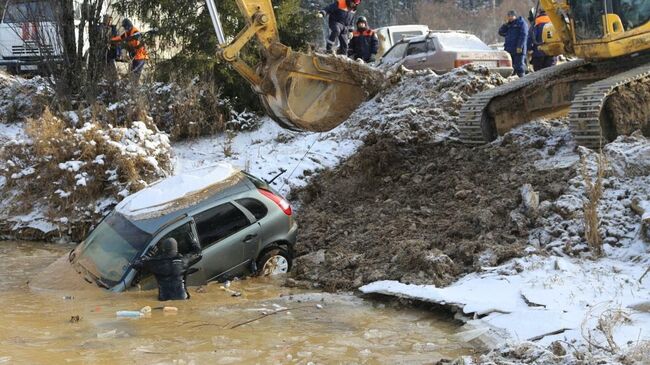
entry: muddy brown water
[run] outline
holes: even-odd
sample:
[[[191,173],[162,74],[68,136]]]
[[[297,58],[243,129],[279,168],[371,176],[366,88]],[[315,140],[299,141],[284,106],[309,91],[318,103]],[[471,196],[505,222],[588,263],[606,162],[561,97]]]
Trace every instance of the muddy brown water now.
[[[165,303],[178,307],[178,314],[167,314],[154,309],[150,316],[137,319],[117,318],[115,312],[119,310],[137,310],[145,306],[158,307],[155,291],[112,293],[91,287],[74,285],[65,290],[46,288],[48,282],[55,287],[71,279],[52,269],[44,277],[37,274],[69,251],[72,246],[18,242],[0,242],[0,363],[50,364],[54,363],[93,364],[135,363],[214,364],[306,364],[356,363],[365,364],[432,363],[441,358],[450,358],[470,353],[471,349],[454,339],[459,325],[442,314],[395,305],[363,300],[350,295],[337,295],[309,292],[283,287],[276,280],[254,279],[233,282],[230,288],[243,294],[239,297],[233,297],[220,288],[221,284],[210,284],[203,294],[191,289],[192,298],[188,301]],[[233,329],[228,328],[281,308],[296,308],[271,315]]]

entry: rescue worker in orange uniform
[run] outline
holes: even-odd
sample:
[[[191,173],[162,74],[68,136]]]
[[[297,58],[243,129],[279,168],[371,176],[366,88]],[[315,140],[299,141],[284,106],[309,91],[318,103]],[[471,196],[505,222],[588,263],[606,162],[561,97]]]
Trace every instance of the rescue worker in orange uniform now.
[[[348,53],[348,34],[353,28],[353,24],[357,6],[360,4],[361,0],[339,0],[329,5],[319,12],[319,16],[322,17],[328,14],[328,21],[330,32],[329,36],[326,42],[326,51],[331,52],[336,41],[338,39],[339,43],[338,54],[347,55]]]
[[[349,44],[349,56],[353,59],[361,59],[367,63],[374,62],[378,49],[378,39],[374,31],[368,27],[368,23],[366,18],[362,16],[358,18],[356,24],[357,30],[353,33],[353,37]]]
[[[143,42],[141,41],[142,35],[138,28],[135,27],[129,19],[124,19],[122,22],[122,27],[124,28],[125,32],[118,36],[112,38],[112,42],[120,42],[125,44],[131,58],[132,58],[131,71],[132,76],[137,83],[140,77],[145,64],[149,58],[148,53]]]
[[[549,56],[538,47],[544,42],[542,38],[544,25],[551,22],[550,18],[543,9],[541,10],[538,16],[534,20],[534,24],[528,36],[528,48],[531,53],[531,61],[534,71],[538,71],[555,65],[557,62],[557,58],[553,56]]]

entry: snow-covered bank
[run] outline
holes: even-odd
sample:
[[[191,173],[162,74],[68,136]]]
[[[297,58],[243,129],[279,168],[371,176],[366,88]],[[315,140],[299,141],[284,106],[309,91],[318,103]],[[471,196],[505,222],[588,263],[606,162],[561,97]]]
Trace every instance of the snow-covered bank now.
[[[180,173],[224,161],[263,179],[270,180],[283,170],[287,171],[273,182],[272,186],[282,194],[288,194],[292,187],[302,186],[307,183],[308,177],[313,173],[336,165],[342,160],[353,154],[362,143],[357,137],[352,136],[347,126],[342,126],[332,131],[324,133],[301,133],[284,130],[269,118],[264,118],[260,127],[252,131],[243,131],[236,134],[222,134],[173,144],[175,159],[175,173]]]
[[[539,204],[538,222],[541,226],[530,233],[528,251],[530,256],[516,259],[497,267],[484,267],[479,272],[468,275],[448,287],[440,288],[430,285],[410,285],[392,281],[379,281],[360,287],[362,293],[379,293],[448,305],[458,309],[469,321],[472,331],[467,333],[467,340],[484,335],[494,346],[531,341],[543,346],[549,345],[564,346],[567,353],[572,352],[571,347],[592,351],[613,362],[620,361],[626,352],[644,347],[649,360],[650,322],[650,277],[641,278],[650,265],[650,242],[642,216],[632,209],[634,202],[642,207],[650,197],[650,141],[638,135],[633,137],[622,137],[604,148],[607,163],[603,197],[599,205],[600,231],[604,239],[604,258],[594,258],[584,238],[582,206],[585,201],[584,180],[580,173],[572,180],[566,192],[554,201],[544,201]],[[580,170],[580,155],[585,159],[589,172],[593,177],[596,167],[596,152],[581,148],[575,151],[570,144],[555,148],[550,155],[547,147],[539,153],[547,155],[546,162],[536,163],[541,168],[551,168],[572,162]],[[538,347],[530,346],[529,351],[539,351]],[[539,364],[548,363],[549,359],[545,357]],[[495,359],[483,358],[487,362]]]

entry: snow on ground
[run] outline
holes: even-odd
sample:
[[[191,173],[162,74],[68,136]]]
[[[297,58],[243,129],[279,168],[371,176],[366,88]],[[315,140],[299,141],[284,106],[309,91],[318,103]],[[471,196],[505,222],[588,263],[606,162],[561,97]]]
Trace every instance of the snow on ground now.
[[[5,145],[3,144],[9,143],[12,141],[18,141],[22,140],[27,139],[27,135],[25,133],[24,127],[24,123],[6,124],[0,123],[0,144]]]
[[[604,191],[599,207],[600,231],[604,239],[604,258],[594,259],[584,238],[582,205],[585,201],[584,177],[580,174],[569,182],[569,188],[555,201],[539,202],[539,223],[542,227],[531,231],[528,250],[530,256],[513,260],[499,267],[482,268],[481,272],[470,274],[448,287],[438,288],[432,285],[409,285],[393,281],[380,281],[360,287],[362,293],[379,293],[449,305],[459,309],[470,321],[466,341],[481,337],[487,343],[498,346],[510,342],[534,341],[541,345],[548,345],[558,340],[595,349],[599,346],[606,352],[616,353],[650,340],[650,277],[639,280],[650,265],[650,242],[641,216],[631,208],[635,200],[643,207],[650,197],[650,141],[642,136],[622,137],[604,148],[607,172],[603,181]],[[562,143],[563,147],[554,148],[552,138],[546,143],[552,146],[540,152],[548,155],[548,162],[539,164],[538,168],[566,167],[570,160],[580,172],[580,156],[584,157],[588,173],[595,177],[597,153],[584,148],[575,149],[572,143]],[[611,331],[613,343],[605,337]],[[612,331],[605,329],[609,323]]]
[[[282,176],[274,181],[272,186],[282,194],[286,195],[292,187],[304,185],[310,172],[334,166],[343,159],[353,154],[362,143],[360,139],[348,136],[347,126],[341,126],[327,133],[301,133],[288,131],[280,127],[269,118],[265,118],[260,128],[253,131],[244,131],[234,135],[224,134],[190,141],[175,143],[173,147],[175,158],[175,173],[183,173],[201,167],[224,161],[263,179],[270,180],[283,169],[287,170]]]

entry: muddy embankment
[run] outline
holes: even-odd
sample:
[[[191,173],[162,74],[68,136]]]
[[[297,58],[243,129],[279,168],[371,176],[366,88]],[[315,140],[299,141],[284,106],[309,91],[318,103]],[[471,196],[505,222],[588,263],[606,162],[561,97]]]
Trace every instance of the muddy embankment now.
[[[571,169],[554,169],[542,171],[535,168],[533,153],[535,145],[522,145],[508,138],[497,145],[472,148],[454,142],[430,143],[399,143],[389,136],[370,136],[358,153],[337,169],[319,174],[309,186],[297,192],[301,206],[298,219],[301,230],[297,253],[295,278],[313,282],[327,290],[348,290],[376,280],[397,280],[408,283],[448,285],[461,275],[478,269],[482,266],[492,266],[521,255],[528,238],[529,229],[536,226],[536,217],[522,214],[522,187],[529,183],[539,194],[539,200],[554,200],[562,194],[568,180],[575,174]]]

